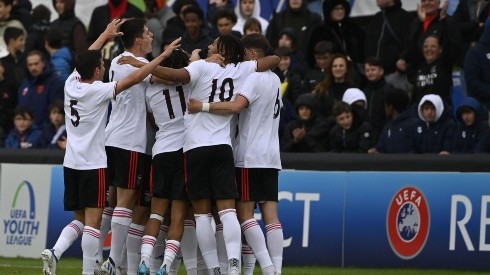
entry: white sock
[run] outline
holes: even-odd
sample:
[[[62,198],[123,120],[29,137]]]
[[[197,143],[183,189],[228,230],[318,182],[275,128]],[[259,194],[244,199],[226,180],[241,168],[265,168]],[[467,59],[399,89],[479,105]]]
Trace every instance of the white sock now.
[[[208,275],[208,270],[203,258],[202,255],[199,245],[197,247],[197,271],[198,275]]]
[[[259,225],[256,220],[257,219],[252,218],[252,219],[247,220],[241,224],[241,228],[244,235],[248,244],[251,248],[259,264],[262,269],[273,266],[266,244],[265,238],[263,233]]]
[[[223,233],[226,246],[227,256],[228,254],[228,260],[232,259],[236,259],[241,260],[241,231],[239,223],[237,217],[235,209],[226,209],[219,212],[220,219],[223,225]]]
[[[130,209],[120,207],[116,207],[114,210],[111,224],[112,232],[112,238],[110,255],[109,255],[114,262],[115,266],[118,267],[121,265],[121,255],[122,249],[125,244],[131,222],[132,216],[132,210]]]
[[[99,263],[103,263],[103,250],[106,237],[111,229],[111,224],[112,216],[114,208],[109,207],[105,207],[103,211],[100,229],[100,233],[99,244],[97,254],[97,259]]]
[[[127,270],[127,250],[126,243],[124,243],[121,253],[121,261],[119,267],[120,268],[123,274],[126,272],[123,272]]]
[[[163,265],[167,266],[165,267],[170,267],[176,256],[179,250],[180,246],[180,242],[175,240],[167,240],[165,249],[164,256]]]
[[[256,259],[252,250],[248,244],[242,244],[242,255],[244,270],[244,275],[253,275]]]
[[[195,214],[196,226],[196,232],[197,238],[202,255],[206,265],[208,269],[213,269],[220,266],[219,265],[215,238],[211,224],[212,218],[211,212],[207,214]]]
[[[284,240],[282,227],[280,223],[276,223],[272,224],[266,224],[267,238],[267,245],[271,259],[274,265],[275,271],[280,274],[282,273],[283,247],[283,242]]]
[[[89,226],[85,226],[83,232],[81,244],[82,249],[83,253],[83,269],[82,274],[94,274],[94,270],[96,263],[96,255],[98,248],[99,241],[100,235],[100,230],[96,229]]]
[[[220,268],[221,274],[227,274],[228,270],[228,257],[226,248],[226,244],[224,239],[223,230],[223,226],[221,223],[216,225],[215,238],[216,238],[217,250],[218,257]]]
[[[150,273],[152,274],[157,273],[163,261],[163,255],[165,247],[166,239],[168,231],[168,226],[166,225],[161,224],[159,234],[156,240],[155,247],[154,245],[150,261]]]
[[[153,248],[155,245],[157,239],[155,237],[148,235],[144,235],[142,239],[141,252],[141,258],[140,263],[142,263],[144,261],[147,266],[150,264],[150,259],[152,254]]]
[[[67,225],[65,227],[60,234],[56,243],[53,248],[56,258],[60,259],[61,256],[72,244],[82,233],[84,228],[84,224],[77,220],[73,220]]]
[[[184,231],[180,247],[183,258],[184,264],[186,268],[188,275],[197,275],[197,238],[196,233],[195,222],[191,220],[184,220]]]
[[[180,265],[182,261],[182,256],[179,250],[175,258],[172,262],[169,268],[167,268],[168,270],[168,274],[171,275],[177,275],[178,271],[179,271]]]
[[[131,223],[126,241],[128,269],[128,275],[135,275],[139,265],[140,261],[140,254],[142,241],[142,237],[145,226],[137,224]]]

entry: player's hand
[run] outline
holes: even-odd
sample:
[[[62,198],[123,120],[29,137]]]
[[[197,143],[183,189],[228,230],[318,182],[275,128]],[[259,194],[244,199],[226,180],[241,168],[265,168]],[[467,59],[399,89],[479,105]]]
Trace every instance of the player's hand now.
[[[117,63],[122,65],[123,64],[128,64],[134,67],[140,68],[141,67],[147,64],[141,61],[132,56],[122,56],[118,59]]]
[[[58,147],[61,149],[65,150],[66,148],[67,141],[66,137],[61,137],[61,139],[57,141]]]
[[[199,53],[200,55],[201,49],[194,49],[191,54],[190,59],[189,57],[189,62],[193,62],[201,59]]]
[[[218,54],[213,54],[204,60],[206,60],[206,62],[214,63],[218,64],[223,67],[225,66],[224,61],[225,60],[224,57]]]
[[[123,33],[118,31],[120,26],[125,20],[121,19],[114,19],[109,23],[104,31],[104,35],[105,35],[107,39],[111,39],[118,36],[122,36],[123,34]]]
[[[193,98],[190,98],[188,104],[187,102],[187,107],[188,113],[193,114],[200,112],[202,109],[202,102],[199,101]]]
[[[379,153],[379,152],[376,147],[372,147],[374,148],[370,148],[367,152],[367,153],[372,154]]]
[[[449,155],[451,154],[447,151],[442,151],[438,154],[441,155]]]
[[[165,48],[164,52],[161,53],[160,57],[164,57],[162,58],[165,59],[169,57],[175,49],[179,48],[181,45],[181,37],[180,37],[176,39]]]

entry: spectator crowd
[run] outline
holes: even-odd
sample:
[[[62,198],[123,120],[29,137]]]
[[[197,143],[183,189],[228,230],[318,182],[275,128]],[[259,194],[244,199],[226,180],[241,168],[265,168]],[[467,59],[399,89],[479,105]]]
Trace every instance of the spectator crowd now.
[[[51,0],[57,14],[52,15],[49,8],[43,4],[33,7],[29,0],[0,0],[0,147],[25,149],[32,148],[65,149],[68,139],[64,124],[64,92],[64,83],[72,71],[77,54],[88,47],[103,31],[108,22],[116,18],[146,18],[148,27],[154,36],[153,50],[148,59],[155,57],[177,37],[182,37],[181,46],[187,53],[199,48],[201,57],[207,56],[208,46],[220,35],[231,34],[238,37],[255,32],[265,34],[272,48],[270,52],[280,57],[281,61],[275,71],[282,83],[283,106],[281,110],[279,131],[281,152],[423,153],[447,154],[464,153],[490,153],[489,107],[490,103],[490,6],[487,0],[460,0],[454,13],[448,14],[448,0],[421,0],[415,13],[405,11],[400,0],[376,0],[379,10],[362,25],[350,16],[351,6],[348,0],[323,0],[321,11],[314,12],[307,8],[308,0],[286,0],[284,10],[264,19],[260,15],[260,0],[237,0],[236,5],[226,0],[210,0],[205,14],[196,0],[177,0],[169,7],[164,0],[145,0],[146,10],[141,10],[126,0],[112,0],[94,9],[89,25],[85,26],[75,13],[76,0]],[[116,39],[103,46],[102,55],[108,69],[112,59],[123,51],[122,43]],[[465,94],[463,100],[453,101],[453,70],[461,70]],[[111,78],[106,69],[105,82]]]

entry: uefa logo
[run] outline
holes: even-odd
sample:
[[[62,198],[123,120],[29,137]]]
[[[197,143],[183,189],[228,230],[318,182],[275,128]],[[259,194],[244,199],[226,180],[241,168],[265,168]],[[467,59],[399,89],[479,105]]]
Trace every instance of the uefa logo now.
[[[430,218],[428,205],[425,197],[421,191],[416,188],[411,186],[407,186],[399,190],[392,199],[388,210],[387,221],[387,236],[392,249],[396,255],[403,259],[408,260],[414,258],[421,252],[425,245],[428,237],[430,226]]]

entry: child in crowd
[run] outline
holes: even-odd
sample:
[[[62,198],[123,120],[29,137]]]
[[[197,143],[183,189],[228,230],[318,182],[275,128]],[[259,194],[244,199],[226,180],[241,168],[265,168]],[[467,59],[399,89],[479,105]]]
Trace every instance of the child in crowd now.
[[[278,47],[284,47],[288,48],[291,52],[290,51],[291,64],[290,69],[295,71],[300,74],[303,79],[304,75],[310,68],[306,61],[304,54],[298,48],[298,35],[294,28],[287,27],[283,28],[279,34]]]
[[[331,151],[334,152],[362,153],[366,153],[369,149],[373,147],[376,141],[374,137],[372,128],[370,124],[362,120],[352,109],[351,105],[345,102],[337,102],[334,106],[332,113],[335,118],[337,124],[331,129],[330,134]]]
[[[55,149],[65,149],[67,140],[66,141],[67,135],[65,125],[64,107],[62,101],[54,101],[49,107],[49,116],[50,122],[43,125],[42,129],[43,137],[43,142],[46,148]]]
[[[420,118],[411,131],[410,136],[410,145],[412,153],[437,153],[442,155],[446,155],[453,150],[452,149],[455,127],[455,121],[450,117],[449,112],[445,109],[443,101],[439,95],[433,94],[429,94],[422,97],[418,106],[418,114]]]
[[[308,92],[314,91],[315,86],[325,78],[325,71],[328,65],[328,59],[332,56],[333,52],[333,44],[329,41],[321,41],[316,44],[314,48],[315,67],[307,72],[304,77],[304,82]]]
[[[212,38],[216,38],[222,35],[233,35],[239,38],[243,37],[240,32],[232,29],[237,22],[237,17],[233,11],[228,9],[219,9],[216,13],[213,20],[213,25]]]
[[[313,107],[313,96],[310,94],[302,94],[297,100],[295,105],[298,119],[291,121],[288,125],[281,141],[281,151],[288,152],[318,152],[327,151],[329,146],[328,139],[328,135],[329,131],[333,125],[333,123],[328,124],[326,119],[317,115]]]
[[[456,114],[458,121],[454,137],[453,149],[452,153],[473,153],[475,147],[482,137],[485,132],[489,127],[488,122],[488,110],[480,104],[474,97],[468,97],[463,100],[461,104],[457,109]]]
[[[244,35],[247,35],[253,33],[262,33],[262,28],[260,22],[255,18],[251,17],[246,20],[244,25],[243,26],[243,31]]]
[[[364,70],[367,81],[366,87],[363,90],[369,104],[367,107],[367,120],[373,127],[374,132],[378,137],[387,120],[384,109],[386,93],[394,88],[393,86],[385,81],[383,65],[381,59],[374,57],[369,57],[364,63]]]
[[[389,120],[384,127],[380,135],[376,146],[368,150],[368,153],[410,153],[409,134],[418,120],[417,118],[412,115],[412,110],[408,108],[410,99],[408,93],[404,90],[395,88],[395,89],[387,91],[385,95],[385,104],[384,108],[386,116]]]
[[[17,107],[14,113],[14,129],[11,130],[5,141],[5,148],[29,149],[34,148],[42,148],[42,132],[33,124],[34,116],[32,111],[28,107],[24,106],[19,106],[21,107]]]

